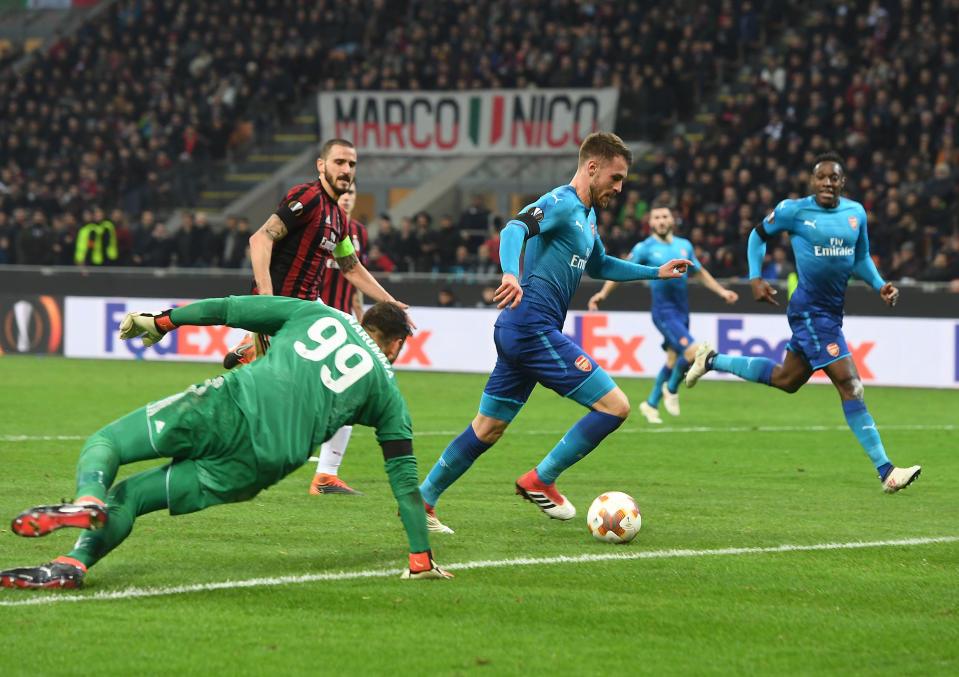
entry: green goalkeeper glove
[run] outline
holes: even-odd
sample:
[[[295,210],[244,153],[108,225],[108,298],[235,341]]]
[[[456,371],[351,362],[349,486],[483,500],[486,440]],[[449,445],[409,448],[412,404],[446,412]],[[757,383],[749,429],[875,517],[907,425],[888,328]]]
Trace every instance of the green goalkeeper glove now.
[[[431,549],[425,552],[417,553],[410,553],[409,558],[409,569],[402,574],[401,579],[439,579],[454,578],[453,574],[439,568],[433,559]]]
[[[159,314],[138,312],[128,313],[120,325],[120,338],[126,340],[142,336],[143,347],[148,347],[160,341],[166,333],[176,328],[170,317],[171,310],[166,310]]]

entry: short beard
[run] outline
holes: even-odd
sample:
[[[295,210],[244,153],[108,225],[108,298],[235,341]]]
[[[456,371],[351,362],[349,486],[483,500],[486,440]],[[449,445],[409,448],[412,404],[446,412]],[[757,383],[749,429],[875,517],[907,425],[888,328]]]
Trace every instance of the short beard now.
[[[327,184],[333,192],[337,198],[344,194],[349,188],[349,186],[342,191],[338,189],[336,184],[335,179],[328,171],[329,170],[324,169],[324,177]]]

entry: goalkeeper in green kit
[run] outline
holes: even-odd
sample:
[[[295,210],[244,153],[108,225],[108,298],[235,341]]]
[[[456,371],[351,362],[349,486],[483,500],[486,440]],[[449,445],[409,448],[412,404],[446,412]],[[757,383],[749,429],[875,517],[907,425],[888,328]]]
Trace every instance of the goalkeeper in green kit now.
[[[200,301],[159,313],[129,313],[119,327],[122,339],[140,338],[148,347],[180,325],[226,325],[272,336],[270,351],[243,369],[232,371],[141,408],[109,424],[86,440],[78,461],[76,499],[71,503],[39,506],[23,512],[12,521],[12,531],[23,536],[41,536],[65,526],[85,529],[70,552],[44,565],[0,571],[0,586],[19,588],[80,588],[87,569],[120,544],[130,533],[137,516],[167,508],[172,515],[194,512],[214,505],[249,500],[305,463],[314,449],[345,424],[359,424],[374,427],[410,546],[409,567],[403,578],[450,578],[433,562],[413,451],[411,419],[391,366],[411,332],[405,312],[394,303],[379,302],[363,315],[362,326],[349,316],[321,304],[287,297],[240,296]],[[171,461],[113,484],[120,465],[160,457]]]

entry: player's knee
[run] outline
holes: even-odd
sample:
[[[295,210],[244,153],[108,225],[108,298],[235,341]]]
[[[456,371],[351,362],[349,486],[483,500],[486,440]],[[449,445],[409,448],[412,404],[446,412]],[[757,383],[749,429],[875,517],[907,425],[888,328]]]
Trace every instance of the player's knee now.
[[[618,417],[625,420],[629,415],[631,410],[631,406],[627,397],[622,391],[617,388],[606,396],[592,408]]]
[[[481,415],[477,415],[472,424],[474,433],[478,439],[484,443],[492,445],[496,443],[503,435],[509,424],[507,421]]]
[[[854,378],[850,380],[848,386],[849,390],[849,394],[855,399],[863,399],[864,395],[864,387],[860,379]]]
[[[778,388],[789,394],[792,394],[798,392],[802,385],[802,383],[794,381],[788,381],[777,385]]]

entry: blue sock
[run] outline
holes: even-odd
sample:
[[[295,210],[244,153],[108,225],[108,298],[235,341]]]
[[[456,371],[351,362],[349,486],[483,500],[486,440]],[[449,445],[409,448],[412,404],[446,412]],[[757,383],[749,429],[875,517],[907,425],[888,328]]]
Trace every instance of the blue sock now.
[[[716,354],[712,362],[712,368],[721,371],[731,373],[749,381],[761,383],[769,386],[771,373],[776,363],[768,358],[760,357],[733,356],[722,354]]]
[[[545,484],[553,484],[562,472],[589,453],[608,435],[620,426],[624,420],[614,415],[595,411],[590,411],[569,430],[560,441],[539,464],[536,468],[540,480]]]
[[[470,423],[465,430],[448,445],[419,488],[425,502],[434,507],[440,495],[467,470],[479,456],[493,445],[481,441],[477,436]]]
[[[860,399],[841,402],[847,423],[866,452],[875,467],[879,472],[881,477],[888,473],[887,464],[891,469],[891,464],[885,453],[883,445],[873,419],[867,410],[864,401]]]
[[[668,366],[664,365],[659,372],[650,395],[647,400],[647,403],[654,408],[658,406],[662,398],[662,386],[670,377],[672,371]]]
[[[677,360],[671,373],[667,386],[669,391],[674,394],[678,391],[679,383],[684,376],[690,365],[690,362],[686,360],[684,356],[680,355]]]

